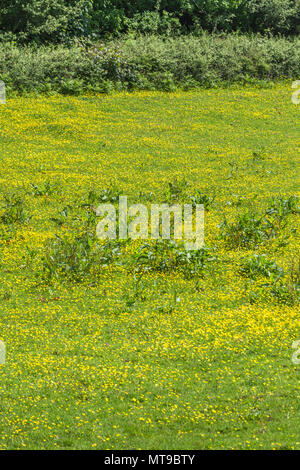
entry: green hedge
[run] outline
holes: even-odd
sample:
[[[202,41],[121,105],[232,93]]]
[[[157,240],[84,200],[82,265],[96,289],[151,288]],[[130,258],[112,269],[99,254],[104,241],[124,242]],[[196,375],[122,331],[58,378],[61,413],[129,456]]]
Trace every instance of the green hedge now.
[[[204,35],[200,37],[186,36],[175,38],[164,38],[153,36],[135,38],[127,37],[121,40],[104,43],[79,42],[68,48],[63,46],[22,47],[9,43],[2,43],[0,50],[0,78],[6,83],[8,91],[35,92],[57,92],[77,94],[87,90],[108,92],[113,89],[161,89],[170,91],[178,87],[185,88],[217,86],[221,84],[242,83],[260,80],[267,82],[277,79],[287,78],[296,79],[300,78],[300,39],[289,40],[281,38],[269,38],[258,36],[251,37],[239,35]]]

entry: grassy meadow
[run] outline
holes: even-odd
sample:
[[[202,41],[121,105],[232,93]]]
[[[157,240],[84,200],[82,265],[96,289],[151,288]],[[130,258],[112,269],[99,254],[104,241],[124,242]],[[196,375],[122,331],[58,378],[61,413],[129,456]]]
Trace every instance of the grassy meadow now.
[[[0,202],[0,339],[5,342],[7,351],[6,365],[0,365],[0,449],[300,449],[299,419],[300,405],[300,366],[292,362],[292,343],[300,338],[300,323],[297,285],[299,281],[299,217],[296,198],[299,188],[300,108],[291,103],[291,85],[288,81],[265,88],[249,87],[166,93],[151,91],[91,96],[41,96],[13,97],[0,107]],[[99,202],[116,202],[119,194],[127,195],[130,203],[202,201],[205,205],[205,247],[200,258],[191,261],[179,256],[174,245],[140,241],[102,244],[95,239],[96,221],[94,210]]]

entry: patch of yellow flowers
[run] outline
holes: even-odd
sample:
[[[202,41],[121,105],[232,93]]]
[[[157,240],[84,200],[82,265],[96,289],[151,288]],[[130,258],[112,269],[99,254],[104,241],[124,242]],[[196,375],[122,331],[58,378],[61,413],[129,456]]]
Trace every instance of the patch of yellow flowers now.
[[[251,282],[238,273],[241,258],[252,255],[253,250],[230,250],[218,237],[218,226],[225,216],[230,222],[246,209],[263,210],[272,196],[296,194],[299,172],[299,110],[290,103],[289,89],[283,84],[267,89],[236,89],[175,93],[144,92],[74,97],[22,97],[9,100],[0,109],[0,193],[22,192],[30,217],[28,222],[18,227],[14,239],[1,242],[0,337],[7,346],[7,363],[0,367],[0,448],[281,448],[299,448],[299,437],[295,432],[299,406],[299,368],[291,363],[291,345],[299,336],[299,306],[279,304],[273,297],[260,295],[253,301],[251,293],[260,293],[261,279]],[[148,274],[144,277],[141,297],[133,305],[128,300],[135,288],[135,279],[125,268],[105,268],[98,283],[86,278],[80,284],[60,283],[40,285],[34,275],[41,270],[43,249],[48,238],[67,233],[68,226],[57,227],[51,220],[65,207],[85,198],[90,189],[97,191],[113,184],[136,203],[140,194],[153,194],[160,201],[169,182],[185,178],[189,182],[188,193],[193,194],[198,188],[205,194],[215,195],[215,206],[205,214],[205,245],[215,248],[217,267],[202,278],[186,279],[177,274]],[[266,254],[287,271],[299,252],[299,241],[294,230],[284,246],[275,240],[260,246],[258,252]],[[59,190],[37,197],[30,192],[31,184],[42,185],[46,180],[55,183]],[[28,265],[28,249],[41,254]],[[298,221],[295,216],[291,223],[296,229]]]

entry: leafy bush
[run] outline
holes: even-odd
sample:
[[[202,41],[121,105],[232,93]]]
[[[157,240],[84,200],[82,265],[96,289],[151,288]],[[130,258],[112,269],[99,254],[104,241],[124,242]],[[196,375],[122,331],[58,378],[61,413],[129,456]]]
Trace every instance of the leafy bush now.
[[[165,35],[178,34],[182,31],[181,25],[179,19],[175,15],[164,10],[160,13],[161,12],[157,11],[146,11],[142,13],[137,13],[131,18],[124,18],[124,25],[127,30],[133,32],[137,32],[141,34],[161,34]]]
[[[84,41],[82,40],[79,45],[83,55],[89,66],[88,74],[90,82],[98,82],[101,77],[101,84],[109,80],[113,82],[125,82],[129,84],[132,82],[137,80],[136,73],[133,69],[127,58],[118,44],[114,43],[105,44],[101,42],[99,43],[93,43],[89,41]]]
[[[133,256],[133,266],[135,271],[140,272],[165,272],[169,273],[174,272],[182,273],[187,278],[192,277],[197,275],[202,276],[204,271],[208,264],[214,260],[214,258],[206,247],[199,250],[187,251],[183,245],[171,240],[158,240],[152,244],[147,244],[141,247],[138,253]]]
[[[99,244],[95,237],[95,233],[84,226],[82,233],[72,234],[68,236],[61,237],[57,235],[52,239],[48,241],[44,249],[43,266],[43,277],[47,280],[64,278],[80,282],[86,279],[92,272],[95,276],[99,273],[100,269],[106,267],[118,258],[121,254],[121,249],[122,243],[114,240],[110,240],[103,244]]]
[[[95,255],[92,247],[93,245],[91,235],[86,233],[69,240],[67,237],[63,238],[57,235],[56,235],[55,239],[50,240],[45,248],[45,252],[43,262],[43,270],[46,278],[54,278],[58,279],[62,276],[66,276],[74,279],[78,281],[83,279],[90,271],[95,259]]]
[[[299,38],[293,40],[231,35],[222,36],[205,34],[200,37],[187,36],[162,38],[157,36],[137,37],[126,37],[117,41],[94,43],[89,40],[76,41],[70,48],[62,46],[42,46],[38,48],[30,46],[17,46],[13,43],[3,43],[0,49],[0,79],[6,83],[8,94],[13,90],[20,92],[44,92],[48,93],[59,92],[76,95],[85,91],[108,92],[114,89],[156,89],[172,91],[177,87],[189,88],[218,86],[233,82],[245,83],[255,80],[261,80],[267,83],[271,80],[284,77],[289,78],[300,76],[300,42]]]
[[[236,26],[238,20],[241,25],[243,30],[258,32],[268,32],[286,34],[299,32],[295,22],[298,18],[298,27],[299,25],[299,2],[296,0],[249,0],[247,1],[241,2],[243,6],[240,10],[240,14],[235,21]]]
[[[220,236],[227,244],[233,248],[245,248],[256,247],[267,240],[277,238],[281,232],[288,224],[288,219],[289,215],[299,213],[299,209],[297,205],[298,199],[296,196],[290,196],[287,200],[282,197],[271,198],[271,204],[262,215],[251,211],[244,214],[239,214],[236,221],[230,223],[225,219],[219,226],[221,231]]]
[[[13,2],[9,0],[2,0],[0,8],[0,30],[17,34],[18,39],[23,42],[32,40],[38,43],[45,42],[58,42],[74,36],[81,36],[88,33],[89,16],[92,4],[90,0],[74,0],[72,3],[67,0],[32,0],[28,1],[14,0]]]
[[[240,267],[240,273],[245,276],[253,280],[259,276],[261,276],[273,280],[277,280],[282,277],[283,277],[284,273],[282,268],[277,265],[274,261],[268,259],[266,255],[254,254],[251,258],[245,259],[242,263]]]
[[[220,226],[221,231],[220,236],[231,248],[245,248],[256,247],[264,241],[270,238],[269,227],[266,223],[263,216],[250,212],[244,214],[240,214],[235,222],[230,223],[225,219]]]
[[[266,210],[266,214],[273,216],[275,216],[278,220],[282,221],[288,216],[292,214],[300,214],[300,208],[298,205],[298,197],[293,195],[285,199],[284,197],[278,196],[272,198],[270,207]]]

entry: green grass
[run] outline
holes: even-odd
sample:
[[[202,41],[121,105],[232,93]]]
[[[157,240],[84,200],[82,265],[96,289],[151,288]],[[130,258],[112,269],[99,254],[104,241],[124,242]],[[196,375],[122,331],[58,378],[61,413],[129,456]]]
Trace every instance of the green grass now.
[[[0,194],[18,193],[26,211],[13,225],[15,231],[10,240],[0,237],[0,337],[7,346],[7,361],[0,369],[0,448],[7,449],[234,449],[299,449],[299,366],[292,363],[292,342],[299,338],[299,305],[280,302],[271,292],[264,278],[250,279],[240,274],[240,265],[255,253],[265,254],[285,271],[284,282],[288,282],[289,271],[299,252],[298,215],[290,214],[277,238],[263,242],[258,248],[234,249],[219,238],[219,224],[226,218],[230,223],[249,208],[262,214],[270,205],[271,197],[296,195],[299,185],[299,107],[292,105],[290,85],[280,84],[268,89],[246,88],[165,94],[156,92],[124,93],[102,96],[13,98],[0,108]],[[127,265],[102,267],[97,275],[88,274],[81,282],[40,280],[46,243],[54,234],[65,235],[77,226],[69,218],[60,227],[50,219],[59,217],[64,206],[73,206],[73,215],[80,215],[79,203],[86,200],[91,188],[98,193],[113,184],[132,201],[147,201],[151,192],[155,202],[163,202],[169,181],[188,180],[187,195],[195,195],[198,190],[216,199],[206,213],[205,231],[206,243],[216,258],[202,275],[187,280],[180,272],[146,274],[138,284]],[[129,242],[123,257],[128,260],[137,247]],[[2,219],[1,230],[9,230]]]

